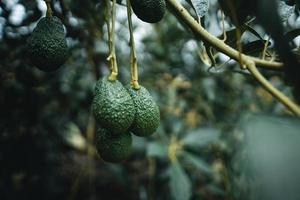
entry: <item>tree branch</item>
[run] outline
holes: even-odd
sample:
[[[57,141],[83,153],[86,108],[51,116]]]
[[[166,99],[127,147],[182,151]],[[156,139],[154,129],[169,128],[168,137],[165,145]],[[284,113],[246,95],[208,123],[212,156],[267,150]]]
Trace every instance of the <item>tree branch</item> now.
[[[226,44],[221,40],[214,36],[208,32],[201,26],[199,24],[179,2],[180,1],[174,0],[166,0],[166,1],[170,7],[176,11],[178,17],[196,34],[203,40],[208,43],[219,51],[225,54],[231,58],[235,60],[239,61],[239,52],[235,49]],[[283,63],[278,62],[274,62],[268,61],[242,54],[241,56],[244,61],[244,59],[251,60],[254,62],[256,66],[268,69],[277,70],[283,70]]]
[[[215,48],[219,51],[225,54],[231,58],[243,64],[242,68],[247,69],[262,86],[283,104],[292,112],[296,115],[300,117],[300,107],[272,85],[257,69],[256,66],[268,69],[277,70],[283,70],[283,63],[277,62],[273,62],[246,55],[229,46],[222,41],[205,30],[189,13],[177,0],[166,0],[169,6],[172,10],[176,12],[176,16],[179,17],[181,21],[185,23],[193,32],[205,42],[209,44]]]
[[[300,117],[300,108],[297,104],[292,101],[280,91],[273,86],[257,69],[254,62],[249,62],[251,63],[247,63],[246,62],[247,68],[250,72],[260,84],[276,98],[282,103],[291,111],[295,114],[295,115]]]

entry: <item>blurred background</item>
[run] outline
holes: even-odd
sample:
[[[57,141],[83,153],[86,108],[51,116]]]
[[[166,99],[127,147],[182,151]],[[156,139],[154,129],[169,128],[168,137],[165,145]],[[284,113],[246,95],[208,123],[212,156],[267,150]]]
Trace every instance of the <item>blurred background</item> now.
[[[176,19],[172,13],[167,12],[162,21],[156,24],[149,24],[142,22],[133,15],[133,19],[138,58],[140,81],[150,92],[160,107],[161,115],[161,123],[157,132],[148,138],[133,137],[133,151],[129,159],[120,164],[104,163],[94,150],[95,123],[90,108],[96,80],[109,73],[107,59],[108,53],[106,27],[104,21],[104,2],[100,0],[54,0],[52,4],[54,13],[62,20],[65,26],[70,53],[69,59],[59,70],[49,73],[43,72],[31,66],[26,56],[26,42],[37,22],[47,11],[43,0],[0,0],[0,199],[83,199],[92,200],[96,199],[113,200],[126,199],[157,200],[172,199],[178,200],[199,199],[299,199],[299,129],[299,120],[292,117],[289,111],[268,93],[247,73],[240,71],[239,66],[224,55],[213,52],[218,66],[210,67],[211,62],[205,50],[203,42],[198,39]],[[120,73],[119,80],[126,85],[130,80],[130,49],[125,2],[120,1],[117,7],[116,38],[116,49]],[[254,20],[252,25],[258,36],[246,30],[242,41],[248,54],[259,55],[267,38],[262,28],[256,25]],[[222,39],[222,27],[221,14],[216,0],[211,0],[209,10],[202,20],[206,29]],[[294,7],[284,7],[283,18],[287,31],[297,27],[299,20]],[[285,85],[280,72],[264,71],[271,83],[292,98],[290,88]],[[228,37],[228,42],[235,43],[234,31],[229,21],[224,22]],[[194,17],[195,13],[186,1],[182,1]],[[273,51],[272,42],[269,51],[271,56]]]

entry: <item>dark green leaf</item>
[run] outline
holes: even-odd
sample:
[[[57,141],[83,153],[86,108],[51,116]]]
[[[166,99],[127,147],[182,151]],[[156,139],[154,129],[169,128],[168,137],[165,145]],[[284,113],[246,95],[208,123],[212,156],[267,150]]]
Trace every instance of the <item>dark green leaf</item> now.
[[[256,56],[260,54],[264,49],[266,40],[255,40],[257,41],[253,41],[244,45],[243,46],[243,52],[249,55]],[[268,47],[270,44],[269,42]]]
[[[192,154],[185,151],[184,151],[182,155],[184,159],[192,164],[201,171],[207,174],[212,175],[213,172],[211,166],[199,157],[196,156]]]
[[[284,37],[285,35],[286,40],[290,42],[294,39],[300,35],[300,29],[295,29],[293,30],[292,30],[286,33],[285,33]]]
[[[183,144],[191,147],[202,147],[218,140],[220,134],[218,130],[211,128],[201,128],[194,131],[188,133],[182,140]]]
[[[237,35],[237,29],[235,28],[233,29],[232,29],[228,31],[226,31],[227,38],[228,39],[224,42],[228,45],[234,48],[236,48],[237,38],[238,40]],[[243,33],[247,30],[245,26],[241,26],[240,29],[241,37],[243,34]],[[219,39],[223,38],[223,35],[221,35],[217,38],[221,38]]]

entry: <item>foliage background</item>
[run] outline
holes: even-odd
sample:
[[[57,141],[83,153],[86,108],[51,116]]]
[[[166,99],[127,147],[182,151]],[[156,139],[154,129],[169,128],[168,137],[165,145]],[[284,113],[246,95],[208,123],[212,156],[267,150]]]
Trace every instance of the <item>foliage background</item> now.
[[[237,148],[243,141],[243,132],[236,130],[237,124],[245,113],[262,113],[285,114],[289,112],[257,84],[251,76],[241,73],[235,62],[230,61],[222,65],[228,58],[222,54],[216,58],[221,67],[209,69],[202,42],[194,38],[193,34],[182,26],[169,11],[160,23],[152,25],[141,22],[133,16],[139,63],[140,83],[147,87],[158,103],[161,111],[161,124],[156,134],[149,138],[134,138],[134,149],[130,159],[119,165],[104,163],[96,154],[93,145],[95,125],[90,108],[94,86],[97,79],[109,73],[106,59],[108,51],[106,29],[103,19],[103,2],[98,0],[66,0],[54,1],[53,6],[56,15],[62,19],[66,27],[68,43],[70,47],[70,58],[57,72],[45,73],[29,65],[25,55],[27,39],[38,20],[45,14],[45,6],[42,0],[31,1],[25,0],[0,0],[0,170],[0,199],[179,199],[242,199],[241,188],[247,188],[246,183],[233,187],[234,180],[239,180],[239,174],[232,171],[232,162]],[[129,82],[129,52],[126,7],[118,5],[116,31],[117,54],[120,71],[120,80],[125,84]],[[211,0],[209,12],[204,19],[206,28],[215,35],[221,35],[221,20],[217,1]],[[282,83],[282,74],[275,72],[266,72],[272,83],[289,95],[291,90]],[[286,29],[292,29],[297,21],[296,13],[286,24]],[[242,41],[248,43],[254,40],[252,34],[246,33]],[[263,30],[253,24],[259,34],[264,37]],[[228,30],[232,27],[227,20],[226,25]],[[193,15],[194,11],[183,1]],[[254,53],[258,53],[260,49],[256,46]],[[243,162],[242,158],[236,162]]]

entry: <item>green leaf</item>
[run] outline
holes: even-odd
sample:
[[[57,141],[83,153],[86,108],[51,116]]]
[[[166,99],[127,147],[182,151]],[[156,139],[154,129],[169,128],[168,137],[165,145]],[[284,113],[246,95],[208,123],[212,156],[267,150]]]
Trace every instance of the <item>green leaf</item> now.
[[[264,40],[257,31],[248,25],[246,24],[242,25],[246,28],[245,29],[258,38],[258,39],[263,40]]]
[[[279,1],[278,6],[278,12],[282,22],[286,22],[291,15],[292,17],[292,15],[295,11],[295,6],[290,6],[283,2],[284,1]]]
[[[201,18],[208,12],[209,6],[209,1],[207,0],[191,0],[193,6],[198,17]]]
[[[227,41],[226,39],[225,43],[234,48],[238,48],[236,47],[237,37],[236,28],[235,28],[226,32],[227,37]],[[247,31],[249,32],[258,38],[258,39],[263,40],[263,39],[257,31],[248,25],[247,24],[243,24],[240,28],[241,36]],[[217,37],[220,39],[223,38],[223,35],[221,35]]]
[[[220,195],[221,196],[225,196],[226,194],[226,193],[223,189],[216,185],[213,185],[213,184],[206,187],[214,194]]]
[[[264,50],[266,40],[255,40],[257,41],[253,41],[248,43],[244,45],[243,46],[243,52],[249,55],[256,56]],[[268,47],[270,44],[269,42]]]
[[[285,34],[284,36],[288,42],[290,42],[294,39],[300,35],[300,27],[299,29],[295,29],[290,31],[286,33]]]
[[[182,154],[183,157],[186,161],[191,163],[192,164],[201,171],[209,175],[212,175],[213,172],[211,166],[199,157],[196,156],[192,154],[185,151]]]
[[[225,43],[233,48],[236,48],[237,38],[237,31],[235,27],[234,29],[232,29],[228,31],[226,31],[227,39],[225,42]],[[242,36],[247,29],[245,26],[241,26],[240,28],[241,36]],[[223,34],[217,37],[220,39],[224,38],[223,37]]]
[[[170,179],[169,181],[169,185],[172,197],[172,199],[177,200],[188,200],[191,198],[192,192],[191,188],[192,188],[190,180],[184,171],[179,163],[175,162],[173,163],[172,163],[168,170],[168,174]]]
[[[194,147],[202,147],[218,140],[220,134],[218,130],[211,128],[201,128],[194,131],[189,132],[182,140],[183,144],[187,146]]]
[[[69,122],[65,127],[63,135],[62,133],[63,138],[67,145],[68,145],[78,150],[82,151],[86,149],[87,143],[85,138],[83,137],[79,128],[75,123]]]
[[[168,145],[161,143],[156,142],[152,142],[147,145],[146,153],[147,151],[147,156],[150,157],[157,157],[162,158],[167,157],[168,153]]]

